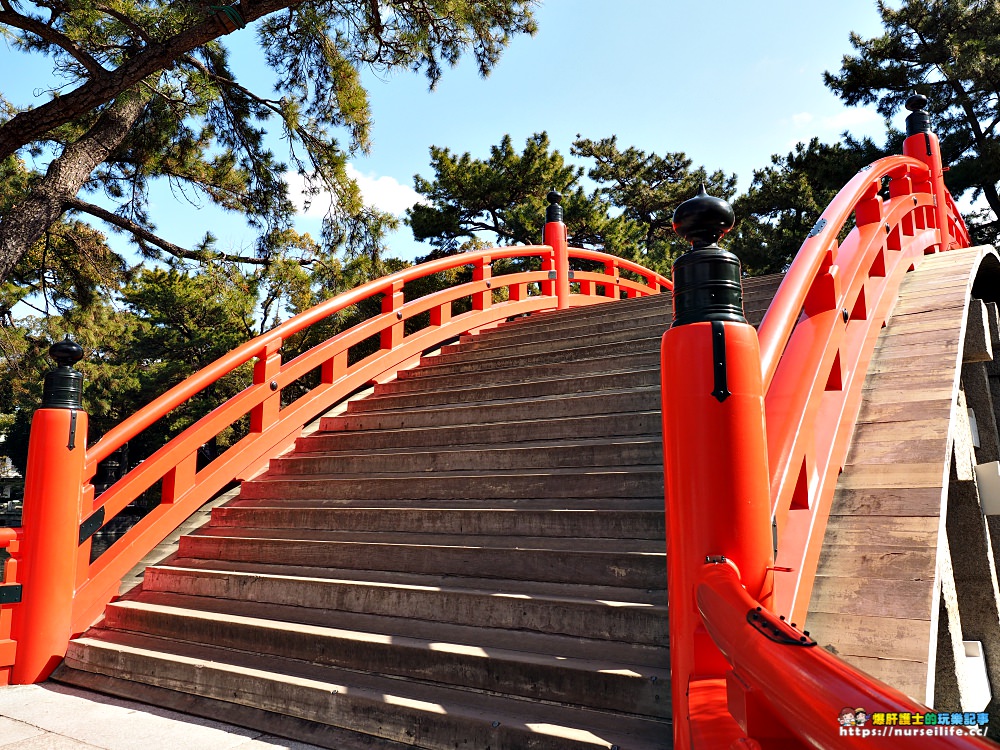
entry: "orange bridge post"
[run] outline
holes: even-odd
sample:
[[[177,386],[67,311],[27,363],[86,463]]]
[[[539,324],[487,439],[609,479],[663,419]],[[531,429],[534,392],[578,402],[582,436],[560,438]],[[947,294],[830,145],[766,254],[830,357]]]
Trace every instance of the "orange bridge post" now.
[[[561,194],[553,190],[548,193],[547,198],[550,204],[546,210],[546,222],[544,227],[543,242],[554,249],[555,259],[555,294],[557,298],[557,309],[565,309],[569,307],[570,291],[570,278],[567,228],[563,220],[563,209],[559,202],[562,198]]]
[[[748,592],[767,607],[772,599],[773,556],[760,357],[756,331],[744,318],[739,262],[735,255],[719,247],[716,242],[733,226],[733,210],[725,201],[707,195],[703,186],[700,194],[676,208],[673,228],[694,246],[673,264],[673,324],[662,338],[661,361],[664,461],[666,485],[667,545],[671,670],[675,749],[727,746],[745,735],[735,721],[710,710],[725,689],[730,666],[703,626],[695,596],[698,580],[706,565],[725,563],[735,568]]]
[[[77,559],[80,537],[81,503],[87,441],[88,415],[82,409],[82,374],[71,367],[84,356],[81,347],[67,337],[50,348],[50,354],[58,366],[45,376],[43,403],[33,416],[26,472],[23,511],[22,573],[23,579],[22,600],[13,613],[12,634],[17,644],[11,679],[13,684],[29,684],[45,680],[64,657],[71,635]]]
[[[948,219],[947,191],[943,176],[944,172],[938,137],[930,128],[930,115],[925,109],[928,99],[922,95],[916,94],[906,100],[904,107],[912,113],[906,117],[906,138],[903,144],[903,154],[921,161],[929,167],[931,175],[931,188],[935,201],[934,214],[941,241],[938,250],[945,251],[950,248],[951,242]]]

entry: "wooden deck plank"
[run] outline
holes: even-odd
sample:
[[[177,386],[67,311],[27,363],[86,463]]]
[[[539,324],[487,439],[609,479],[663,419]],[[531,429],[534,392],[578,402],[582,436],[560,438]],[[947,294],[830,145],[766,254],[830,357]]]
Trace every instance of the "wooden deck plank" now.
[[[946,341],[914,341],[898,346],[893,347],[885,346],[880,349],[876,349],[872,357],[872,363],[884,363],[894,360],[904,360],[901,366],[910,367],[915,364],[905,360],[913,360],[917,358],[923,358],[922,366],[918,364],[913,368],[916,372],[927,366],[929,358],[957,357],[960,345],[954,340]]]
[[[920,354],[914,354],[913,356],[902,359],[898,358],[894,359],[885,359],[877,362],[873,361],[869,367],[868,376],[889,372],[895,372],[897,373],[907,371],[918,372],[927,365],[928,357]],[[957,364],[957,350],[948,355],[948,359],[954,358]]]
[[[938,519],[932,516],[901,517],[897,516],[831,516],[828,523],[825,543],[835,545],[851,545],[874,544],[884,548],[901,547],[912,549],[923,547],[937,547],[939,526]]]
[[[816,612],[809,614],[807,625],[811,635],[823,647],[839,655],[870,657],[884,657],[890,654],[893,658],[919,662],[928,660],[930,637],[930,621],[893,617],[876,617]]]
[[[859,414],[858,423],[869,423],[909,422],[918,417],[926,418],[931,415],[947,423],[951,410],[952,402],[951,398],[941,399],[924,400],[918,404],[863,404]]]
[[[953,376],[944,376],[940,373],[932,370],[925,372],[894,373],[890,371],[881,372],[878,379],[866,378],[862,388],[865,394],[878,392],[883,389],[891,390],[915,387],[935,388],[953,384]]]
[[[824,544],[824,553],[819,562],[817,575],[842,576],[856,576],[895,580],[909,580],[934,576],[936,563],[936,551],[926,547],[920,549],[904,548],[888,548],[867,544]]]
[[[955,343],[954,337],[948,333],[957,325],[961,324],[963,317],[959,314],[942,320],[939,324],[927,330],[909,331],[903,331],[893,330],[895,327],[887,327],[884,336],[880,336],[875,348],[876,352],[892,349],[908,349],[915,346],[927,346],[940,347]],[[923,320],[922,316],[918,319]]]
[[[947,443],[946,438],[932,438],[902,442],[891,440],[870,440],[852,444],[847,457],[847,464],[853,465],[866,464],[890,464],[899,462],[910,463],[922,463],[935,462],[939,464],[944,460]]]
[[[934,579],[907,580],[860,577],[817,576],[814,585],[810,607],[810,612],[893,618],[900,612],[926,612],[928,617],[919,619],[929,619],[934,587]],[[872,589],[881,595],[874,597],[861,595]]]
[[[899,441],[932,439],[948,433],[949,421],[948,417],[916,418],[901,418],[893,421],[891,425],[884,422],[863,419],[864,415],[863,408],[853,435],[853,441],[872,441],[885,440],[887,435]]]
[[[854,489],[838,488],[835,494],[830,515],[845,515],[860,516],[864,515],[883,516],[893,516],[904,515],[912,517],[925,516],[937,518],[940,513],[942,492],[938,488],[901,489],[879,488],[862,488]]]
[[[953,393],[953,384],[938,382],[932,383],[915,383],[909,388],[897,388],[887,387],[871,389],[865,392],[865,404],[873,404],[904,403],[909,404],[922,401],[932,401],[951,400]]]
[[[950,324],[957,320],[961,321],[961,312],[964,308],[957,307],[945,309],[938,314],[928,313],[908,315],[890,319],[882,335],[890,338],[917,332],[934,331],[940,332],[948,330]]]
[[[845,489],[882,488],[930,488],[943,486],[944,476],[941,463],[936,462],[914,463],[867,463],[847,464],[837,486]]]

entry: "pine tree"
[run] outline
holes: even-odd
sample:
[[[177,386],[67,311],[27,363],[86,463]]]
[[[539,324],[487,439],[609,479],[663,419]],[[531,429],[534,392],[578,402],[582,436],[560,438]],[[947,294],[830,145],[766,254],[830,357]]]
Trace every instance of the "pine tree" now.
[[[740,257],[744,273],[754,276],[785,271],[818,218],[841,189],[858,170],[888,153],[899,153],[898,147],[879,148],[869,139],[857,140],[846,135],[841,143],[825,144],[814,138],[808,144],[800,143],[785,156],[772,155],[770,167],[754,171],[752,183],[746,193],[739,196],[733,204],[738,224],[727,237],[728,247]],[[890,134],[890,142],[901,139],[900,133]]]
[[[416,240],[427,241],[437,249],[430,256],[453,253],[482,243],[511,244],[539,243],[545,218],[546,195],[551,188],[560,192],[571,246],[597,249],[635,261],[661,273],[669,274],[673,258],[685,249],[685,242],[671,232],[670,221],[675,206],[694,195],[703,181],[716,196],[732,197],[736,178],[717,172],[710,175],[702,168],[693,168],[690,159],[680,152],[660,156],[633,148],[620,149],[614,137],[596,141],[578,137],[571,147],[571,155],[590,161],[589,169],[568,162],[558,150],[553,150],[545,132],[530,137],[519,154],[506,135],[485,160],[473,158],[470,154],[455,155],[447,148],[431,147],[432,179],[415,176],[415,189],[428,200],[409,209],[407,219]],[[595,186],[588,193],[585,177]]]
[[[293,210],[283,177],[287,167],[267,146],[266,133],[271,129],[288,140],[290,167],[304,174],[312,190],[329,190],[334,196],[325,225],[325,251],[378,254],[381,236],[394,218],[362,207],[359,190],[344,171],[349,154],[368,147],[370,112],[360,73],[368,68],[383,72],[406,68],[424,71],[432,84],[467,51],[474,55],[482,73],[488,73],[513,35],[534,32],[533,0],[433,0],[372,2],[368,0],[257,0],[226,6],[156,0],[1,1],[0,24],[10,45],[22,51],[50,59],[62,84],[47,103],[25,108],[0,97],[0,168],[9,172],[23,168],[17,156],[27,153],[50,160],[44,173],[29,173],[19,187],[5,186],[0,217],[0,281],[6,280],[21,258],[67,213],[94,217],[130,234],[143,252],[198,260],[233,260],[266,266],[276,253],[270,234],[287,230]],[[181,248],[156,233],[147,198],[150,181],[159,179],[245,217],[262,235],[255,252],[229,257],[206,242],[200,249]],[[233,67],[222,36],[253,25],[261,53],[273,72],[277,94],[252,89]],[[100,190],[115,203],[114,211],[95,204],[91,196]],[[315,259],[298,254],[297,259],[308,264]]]
[[[996,132],[1000,119],[997,103],[1000,98],[1000,4],[978,0],[906,0],[897,8],[884,1],[877,2],[885,33],[867,40],[853,33],[850,40],[856,54],[844,56],[840,72],[825,74],[825,83],[848,104],[877,104],[878,110],[887,119],[897,113],[909,95],[915,91],[927,95],[934,129],[941,141],[943,161],[951,167],[945,181],[956,197],[971,192],[973,198],[984,197],[990,211],[972,218],[970,229],[979,242],[995,242],[1000,235],[1000,194],[997,187],[1000,177],[1000,135]]]

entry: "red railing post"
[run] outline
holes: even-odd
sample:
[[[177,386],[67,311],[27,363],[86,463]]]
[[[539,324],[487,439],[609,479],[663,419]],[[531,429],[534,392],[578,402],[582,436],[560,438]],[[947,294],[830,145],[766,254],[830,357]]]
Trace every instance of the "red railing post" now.
[[[705,726],[699,724],[701,684],[724,678],[730,667],[702,625],[695,597],[697,583],[706,562],[727,562],[736,567],[749,593],[766,605],[772,600],[773,556],[760,356],[756,332],[743,315],[739,260],[715,243],[733,224],[733,211],[727,202],[709,196],[702,190],[698,196],[680,205],[674,215],[674,228],[694,246],[674,264],[673,325],[663,336],[661,355],[663,441],[666,488],[668,587],[670,607],[670,649],[675,749],[709,746],[698,740]],[[718,715],[708,719],[719,729]]]
[[[77,552],[80,541],[81,500],[86,460],[88,415],[82,409],[82,374],[71,367],[84,356],[81,347],[67,338],[50,347],[50,354],[59,366],[46,374],[42,405],[34,414],[29,441],[22,520],[23,536],[21,555],[22,600],[13,613],[12,635],[17,644],[11,679],[13,684],[29,684],[45,680],[64,656],[72,633],[73,602],[75,593]]]
[[[380,349],[385,350],[390,350],[398,346],[402,343],[404,335],[404,326],[402,320],[402,309],[404,302],[403,281],[395,281],[387,288],[382,300],[382,314],[395,312],[398,322],[391,325],[380,333]]]
[[[275,339],[268,342],[259,356],[254,366],[253,383],[259,386],[266,384],[271,392],[261,403],[253,408],[250,413],[250,430],[254,433],[262,433],[274,424],[277,420],[280,409],[280,393],[278,383],[276,379],[280,373],[282,360],[281,353],[282,339]],[[171,486],[174,480],[170,478]]]
[[[620,280],[620,269],[617,259],[604,263],[604,272],[609,281],[604,285],[605,289],[604,296],[615,299],[620,299],[620,290],[619,286]]]
[[[492,273],[491,258],[487,255],[478,260],[473,272],[473,281],[482,283],[481,290],[472,294],[473,309],[479,311],[488,309],[492,304]]]
[[[948,196],[943,177],[943,166],[938,137],[931,131],[929,114],[925,109],[928,99],[922,95],[916,94],[907,99],[905,106],[911,113],[906,119],[906,130],[907,136],[903,144],[903,154],[925,163],[930,168],[931,188],[935,203],[934,211],[937,225],[940,235],[940,251],[950,250],[951,240],[948,213]]]
[[[546,223],[544,227],[544,244],[551,246],[554,250],[555,260],[555,293],[558,309],[565,309],[569,307],[570,285],[569,257],[567,227],[563,221],[563,209],[559,202],[562,198],[561,194],[553,190],[548,193],[547,198],[550,203],[546,211]]]

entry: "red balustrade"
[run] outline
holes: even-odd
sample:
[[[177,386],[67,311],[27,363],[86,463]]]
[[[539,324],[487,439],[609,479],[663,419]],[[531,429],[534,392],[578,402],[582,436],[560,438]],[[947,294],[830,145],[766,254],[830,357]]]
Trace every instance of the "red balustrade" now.
[[[24,530],[0,529],[0,544],[11,553],[3,583],[23,584],[22,601],[0,605],[0,684],[34,682],[45,678],[63,656],[68,639],[88,627],[117,593],[123,576],[193,512],[235,480],[244,480],[261,471],[271,457],[290,447],[305,425],[366,384],[383,381],[418,361],[422,353],[462,334],[493,326],[515,316],[660,292],[671,287],[671,281],[629,261],[598,252],[567,247],[565,225],[549,221],[544,234],[558,244],[497,248],[457,255],[411,267],[328,300],[234,350],[151,402],[90,446],[86,445],[86,415],[78,411],[76,450],[68,449],[63,421],[70,419],[69,409],[39,409],[31,438],[40,445],[28,462]],[[93,482],[99,464],[164,416],[223,377],[252,362],[254,382],[184,431],[95,498]],[[358,303],[381,297],[381,312],[285,362],[281,350],[289,338]],[[160,482],[160,502],[95,561],[90,562],[90,533]],[[249,432],[209,464],[199,469],[198,449],[244,417],[249,417]],[[407,285],[445,271],[471,267],[473,280],[408,300]],[[540,259],[542,269],[493,274],[493,263],[499,259]],[[281,396],[297,381],[318,371],[318,383],[288,403]],[[599,263],[608,273],[580,272],[576,292],[572,292],[570,262]],[[357,361],[349,361],[349,349],[375,337],[380,348]],[[408,330],[406,323],[427,312],[429,323],[418,330]],[[453,304],[470,298],[470,309],[456,314]],[[60,521],[55,525],[35,520],[55,513]],[[623,270],[642,280],[621,278]],[[81,523],[91,532],[79,534]]]
[[[721,349],[709,347],[705,322],[683,324],[664,335],[663,363],[689,361],[700,377],[677,377],[664,371],[664,437],[689,441],[682,451],[665,444],[664,459],[668,485],[668,543],[675,748],[840,748],[897,745],[892,733],[842,733],[835,720],[842,706],[874,705],[887,712],[926,713],[924,707],[819,648],[794,622],[804,622],[833,494],[861,402],[863,384],[879,332],[890,313],[904,276],[924,255],[969,245],[968,231],[944,185],[937,137],[927,129],[922,97],[912,97],[903,156],[885,158],[861,170],[827,207],[794,259],[759,329],[762,413],[751,406],[755,395],[745,368],[758,366],[756,339],[744,322],[712,322],[723,332]],[[740,373],[743,399],[711,404],[712,363],[717,371]],[[767,531],[750,511],[764,503],[770,508],[777,558],[752,543]],[[946,734],[920,737],[921,746],[989,747],[978,737]],[[705,206],[697,208],[705,226],[683,227],[699,251],[706,235],[720,236],[726,229],[709,225]],[[766,452],[750,465],[740,464],[735,446],[747,444],[753,456],[766,433]],[[729,468],[738,465],[752,478],[765,471],[770,490],[755,489],[751,479],[735,480]],[[677,274],[681,261],[675,264],[674,306],[690,292]],[[714,473],[707,457],[720,450],[725,461]],[[684,427],[701,414],[697,430]]]

